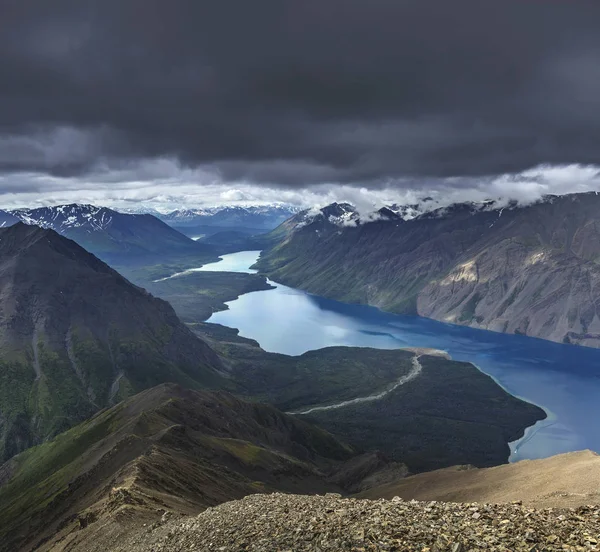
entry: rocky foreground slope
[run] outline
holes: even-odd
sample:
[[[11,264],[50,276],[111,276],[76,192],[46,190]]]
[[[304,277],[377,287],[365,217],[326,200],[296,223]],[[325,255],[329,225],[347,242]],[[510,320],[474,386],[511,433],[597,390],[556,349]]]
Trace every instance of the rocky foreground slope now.
[[[470,503],[458,504],[438,502],[406,502],[400,499],[369,501],[342,498],[338,495],[300,496],[273,494],[251,496],[204,511],[199,516],[148,528],[131,539],[114,546],[111,550],[135,552],[226,551],[252,551],[261,552],[284,551],[335,551],[339,550],[374,551],[466,552],[472,550],[501,551],[580,551],[600,549],[600,507],[582,507],[571,510],[536,510],[518,503],[495,505]],[[94,545],[86,551],[101,550]]]
[[[113,544],[105,540],[110,534],[119,540],[164,516],[195,515],[207,508],[254,493],[284,492],[297,493],[351,492],[365,483],[376,484],[399,479],[406,474],[405,466],[391,462],[376,453],[359,454],[327,432],[266,405],[244,401],[224,392],[191,391],[172,384],[164,384],[143,392],[99,414],[48,442],[28,450],[0,466],[0,552],[46,550],[85,550],[91,541],[104,543],[104,550],[112,550]]]

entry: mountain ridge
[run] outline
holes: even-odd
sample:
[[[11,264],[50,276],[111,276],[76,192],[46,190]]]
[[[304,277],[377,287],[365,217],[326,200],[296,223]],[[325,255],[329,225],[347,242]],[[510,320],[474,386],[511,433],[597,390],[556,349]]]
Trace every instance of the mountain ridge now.
[[[263,231],[271,230],[298,212],[297,208],[291,206],[278,204],[254,206],[225,206],[202,208],[180,209],[159,216],[160,219],[176,228],[195,227],[214,227],[218,229],[233,229],[238,227]]]
[[[364,224],[341,225],[324,215],[307,221],[306,212],[288,221],[264,238],[274,244],[261,255],[256,267],[273,280],[341,301],[367,304],[397,313],[416,314],[442,321],[496,331],[522,334],[561,342],[600,347],[600,197],[594,192],[547,198],[541,202],[523,207],[473,210],[472,204],[463,204],[408,220],[380,219]]]
[[[51,441],[22,453],[0,468],[5,474],[4,486],[0,476],[0,550],[43,550],[57,544],[80,547],[85,541],[100,539],[107,531],[128,532],[147,523],[159,521],[164,514],[192,514],[225,501],[260,492],[341,491],[342,487],[333,479],[345,479],[351,484],[377,472],[381,465],[364,455],[362,462],[366,469],[359,475],[353,475],[345,469],[347,460],[361,461],[361,457],[348,446],[321,429],[282,413],[268,405],[246,402],[225,392],[192,391],[173,384],[164,384],[142,392],[86,421]]]

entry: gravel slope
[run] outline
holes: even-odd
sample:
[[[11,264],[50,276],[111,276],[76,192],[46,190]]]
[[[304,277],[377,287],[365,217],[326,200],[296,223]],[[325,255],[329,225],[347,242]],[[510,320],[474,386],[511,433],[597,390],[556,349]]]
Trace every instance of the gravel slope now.
[[[337,495],[307,496],[274,494],[270,495],[254,495],[209,509],[195,518],[186,518],[149,528],[133,542],[123,543],[120,549],[131,552],[228,551],[254,551],[258,552],[289,551],[381,550],[433,552],[465,552],[471,550],[502,551],[571,551],[600,550],[600,506],[565,510],[535,510],[519,503],[496,505],[403,501],[399,498],[373,501],[341,498]]]

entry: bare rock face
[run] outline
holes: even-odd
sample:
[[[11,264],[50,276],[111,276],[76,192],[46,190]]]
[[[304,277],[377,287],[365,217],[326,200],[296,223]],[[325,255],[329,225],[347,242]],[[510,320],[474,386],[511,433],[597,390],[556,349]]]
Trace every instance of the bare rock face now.
[[[443,321],[496,331],[533,336],[551,340],[595,347],[600,346],[600,322],[594,301],[595,290],[600,290],[600,271],[597,266],[590,266],[574,256],[559,252],[546,251],[542,246],[533,249],[525,248],[510,240],[505,240],[492,249],[486,249],[472,259],[455,266],[445,277],[430,283],[418,294],[417,309],[420,315]]]
[[[559,342],[600,347],[600,195],[590,193],[548,198],[530,206],[493,209],[465,204],[425,214],[410,220],[385,219],[346,227],[316,219],[310,224],[300,217],[294,226],[294,218],[273,233],[280,241],[260,258],[258,266],[274,280],[342,301],[372,305],[393,312],[419,315],[442,321],[496,331],[537,337]]]

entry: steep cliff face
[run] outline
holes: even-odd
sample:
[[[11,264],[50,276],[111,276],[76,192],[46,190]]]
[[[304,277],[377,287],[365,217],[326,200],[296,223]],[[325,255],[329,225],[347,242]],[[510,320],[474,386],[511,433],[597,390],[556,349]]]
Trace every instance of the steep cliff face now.
[[[588,194],[559,198],[554,201],[508,212],[502,217],[454,263],[450,270],[431,281],[420,291],[417,302],[418,314],[436,319],[504,332],[517,333],[558,341],[598,347],[600,342],[600,196]]]
[[[600,348],[600,196],[592,193],[549,198],[531,206],[499,209],[462,205],[422,215],[412,220],[384,219],[368,223],[340,224],[323,215],[310,219],[304,213],[277,230],[280,241],[262,256],[257,266],[275,280],[340,300],[373,305],[393,312],[417,314],[443,321],[502,332],[515,333]]]

